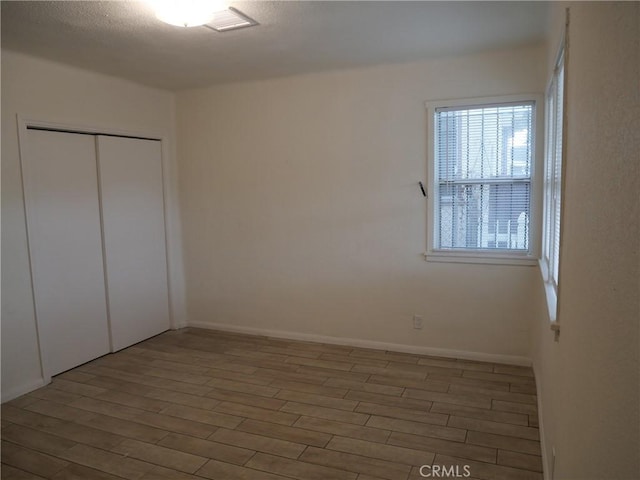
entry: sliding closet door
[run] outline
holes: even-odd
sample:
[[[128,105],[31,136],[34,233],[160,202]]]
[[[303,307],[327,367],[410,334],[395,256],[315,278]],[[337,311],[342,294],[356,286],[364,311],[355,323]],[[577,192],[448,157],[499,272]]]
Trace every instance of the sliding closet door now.
[[[168,290],[167,278],[161,145],[159,141],[103,136],[98,136],[98,158],[102,203],[104,242],[108,290],[108,299],[113,351],[121,349],[169,329]]]
[[[95,145],[94,137],[89,135],[32,130],[27,130],[26,150],[23,156],[23,171],[33,280],[40,346],[46,376],[55,375],[107,353],[110,349],[106,305]]]

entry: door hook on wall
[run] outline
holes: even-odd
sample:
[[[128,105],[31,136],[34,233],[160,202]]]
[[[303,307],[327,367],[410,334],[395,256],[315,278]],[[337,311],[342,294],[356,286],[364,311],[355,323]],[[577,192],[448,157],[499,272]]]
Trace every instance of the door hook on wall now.
[[[418,182],[423,196],[426,197],[427,197],[427,194],[423,184],[420,180],[419,182]]]

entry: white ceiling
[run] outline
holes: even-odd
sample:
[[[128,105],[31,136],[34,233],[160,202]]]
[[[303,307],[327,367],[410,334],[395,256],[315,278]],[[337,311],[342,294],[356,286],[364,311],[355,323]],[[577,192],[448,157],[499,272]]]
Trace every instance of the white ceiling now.
[[[259,22],[259,26],[219,34],[205,27],[183,28],[167,25],[157,20],[146,3],[134,1],[5,1],[1,1],[2,47],[125,78],[147,85],[175,90],[233,81],[257,79],[375,64],[404,62],[540,43],[546,35],[548,4],[544,2],[449,2],[393,1],[389,2],[349,1],[231,1],[230,4]]]

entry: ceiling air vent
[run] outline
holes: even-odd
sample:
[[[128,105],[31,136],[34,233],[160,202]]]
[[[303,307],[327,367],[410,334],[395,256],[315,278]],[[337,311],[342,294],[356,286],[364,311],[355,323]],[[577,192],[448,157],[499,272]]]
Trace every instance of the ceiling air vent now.
[[[236,9],[228,6],[228,9],[220,12],[217,12],[213,20],[205,25],[205,26],[218,32],[225,32],[237,29],[249,27],[258,25],[258,22],[250,18]]]

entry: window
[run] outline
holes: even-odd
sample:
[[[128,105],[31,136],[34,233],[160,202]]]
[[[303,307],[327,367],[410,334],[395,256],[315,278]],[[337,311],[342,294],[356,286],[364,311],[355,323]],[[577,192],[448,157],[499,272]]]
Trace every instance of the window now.
[[[563,123],[564,85],[564,50],[561,49],[547,93],[546,143],[544,185],[544,217],[543,250],[541,261],[541,269],[546,286],[549,309],[551,320],[555,322],[559,273],[561,222],[562,176],[563,152]]]
[[[429,198],[430,211],[427,260],[446,261],[469,261],[487,263],[530,263],[535,261],[535,238],[532,234],[535,225],[534,212],[536,189],[534,184],[536,108],[536,98],[529,96],[465,101],[428,103],[430,127],[430,149],[429,175],[431,186]]]

